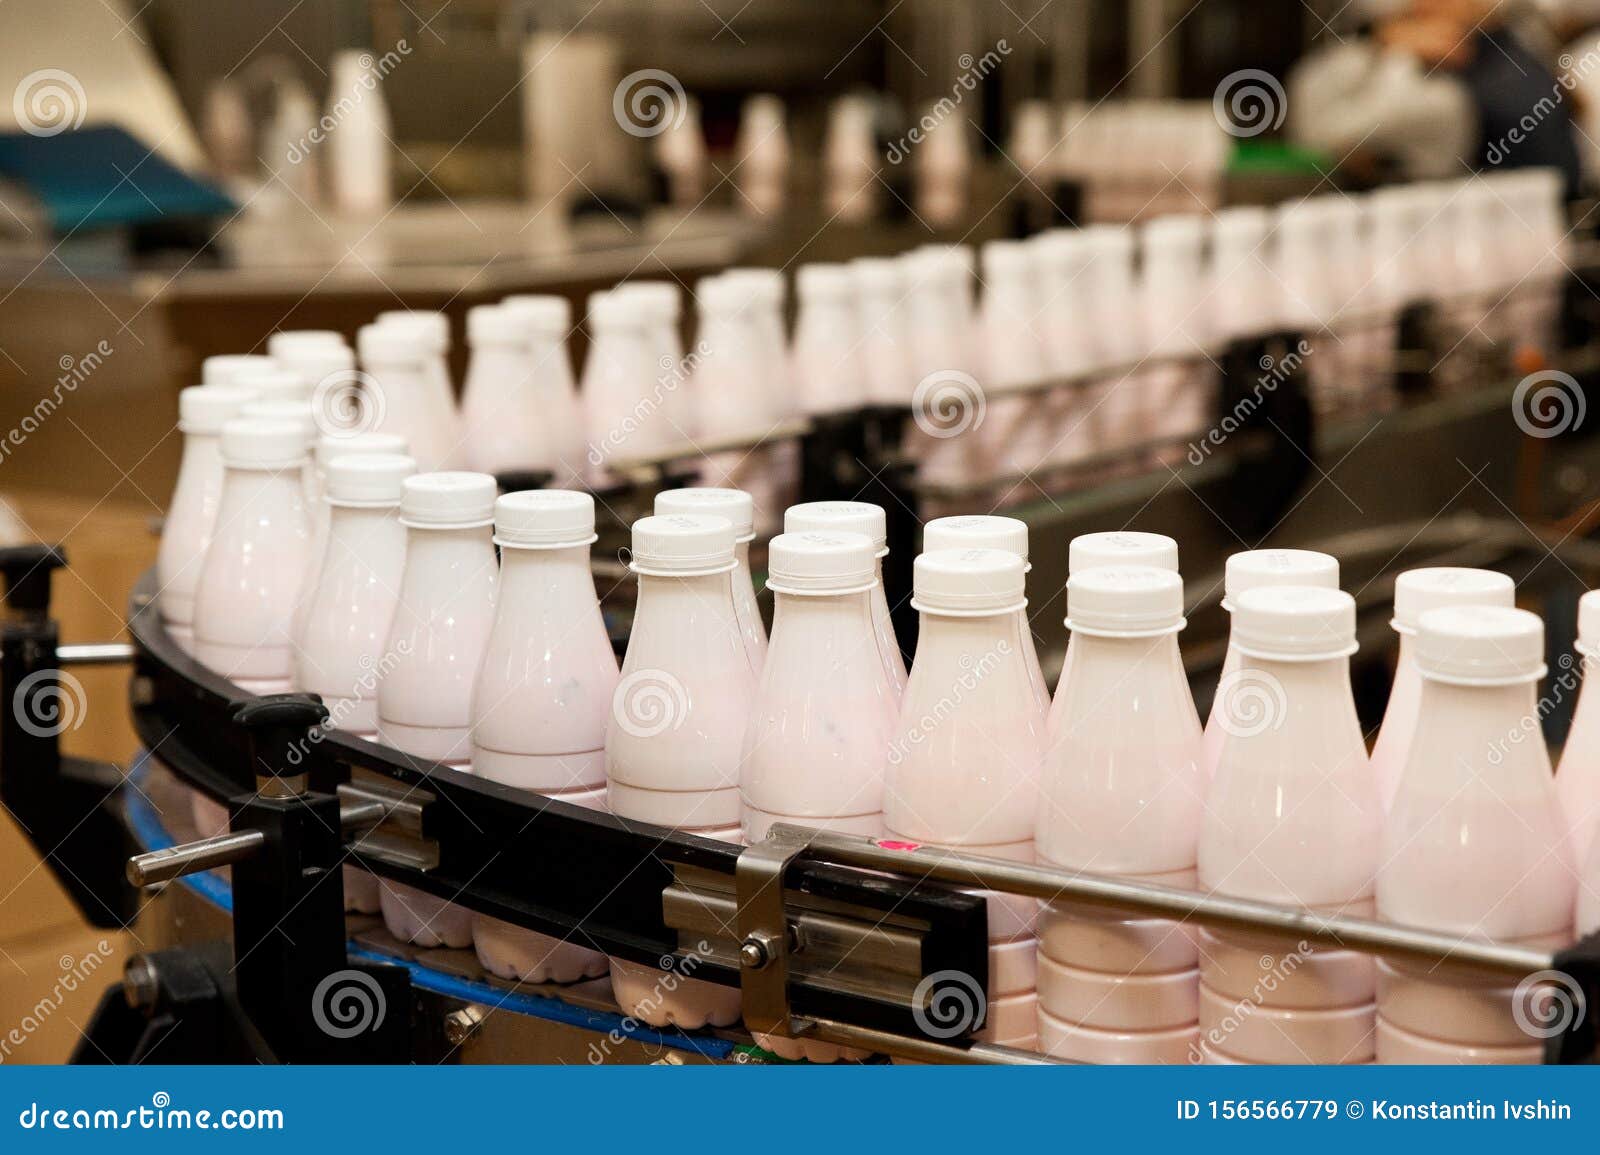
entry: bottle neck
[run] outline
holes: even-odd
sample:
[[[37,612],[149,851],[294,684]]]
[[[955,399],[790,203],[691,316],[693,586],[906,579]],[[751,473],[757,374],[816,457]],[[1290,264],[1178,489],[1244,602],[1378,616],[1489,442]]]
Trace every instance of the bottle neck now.
[[[823,635],[831,641],[841,637],[869,643],[866,651],[876,661],[875,649],[872,645],[872,622],[870,610],[870,590],[858,593],[826,595],[803,595],[775,594],[772,645],[777,648],[781,640],[785,645],[792,639],[800,644],[808,644]]]
[[[1079,633],[1073,634],[1073,658],[1062,690],[1069,710],[1092,713],[1100,709],[1110,709],[1120,702],[1139,696],[1159,695],[1177,700],[1180,690],[1185,698],[1189,694],[1176,632],[1154,637],[1118,638]]]
[[[581,592],[594,600],[595,591],[590,563],[590,547],[586,545],[555,549],[536,549],[501,546],[501,580],[505,600],[515,599],[516,591]]]
[[[1414,782],[1438,790],[1453,790],[1480,782],[1494,783],[1494,790],[1504,795],[1540,792],[1550,786],[1552,770],[1542,731],[1542,717],[1535,681],[1505,686],[1460,686],[1423,678],[1417,730],[1401,780],[1407,789]]]
[[[448,574],[462,565],[474,570],[486,566],[492,569],[495,561],[489,526],[471,528],[452,528],[440,527],[426,528],[408,527],[405,573],[409,581],[425,577],[431,579]]]

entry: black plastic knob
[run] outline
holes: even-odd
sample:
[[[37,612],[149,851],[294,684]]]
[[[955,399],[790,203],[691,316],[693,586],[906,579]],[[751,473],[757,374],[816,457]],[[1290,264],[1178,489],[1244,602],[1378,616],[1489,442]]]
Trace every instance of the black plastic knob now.
[[[51,573],[68,565],[64,547],[57,545],[33,544],[0,548],[0,576],[5,582],[4,602],[10,610],[43,614],[49,607]]]
[[[253,769],[258,778],[269,776],[290,776],[305,773],[314,745],[311,733],[327,721],[330,713],[318,695],[306,693],[263,696],[243,703],[233,711],[234,720],[247,729]]]

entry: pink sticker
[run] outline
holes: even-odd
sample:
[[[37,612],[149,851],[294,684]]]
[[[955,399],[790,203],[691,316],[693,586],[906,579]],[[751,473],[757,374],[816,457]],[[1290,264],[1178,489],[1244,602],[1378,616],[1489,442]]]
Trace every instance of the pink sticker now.
[[[918,851],[923,844],[912,842],[889,840],[878,840],[876,844],[883,849],[903,851]]]

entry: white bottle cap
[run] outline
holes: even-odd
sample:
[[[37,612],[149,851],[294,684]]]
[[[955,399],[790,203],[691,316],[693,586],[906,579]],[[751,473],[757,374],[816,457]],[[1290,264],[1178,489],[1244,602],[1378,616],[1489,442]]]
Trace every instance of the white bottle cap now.
[[[1175,571],[1151,566],[1100,566],[1072,575],[1067,584],[1068,616],[1064,625],[1075,634],[1119,638],[1152,637],[1176,632],[1184,627],[1183,606],[1183,581]]]
[[[1205,217],[1195,213],[1178,213],[1159,217],[1151,220],[1142,228],[1142,241],[1145,248],[1164,250],[1182,248],[1199,248],[1203,242],[1205,230]]]
[[[1501,606],[1455,605],[1425,611],[1418,624],[1415,657],[1419,671],[1424,678],[1455,685],[1492,686],[1516,684],[1540,679],[1545,675],[1543,623],[1537,615],[1525,610]]]
[[[754,503],[750,493],[732,488],[698,487],[662,491],[655,496],[653,512],[660,516],[679,515],[711,515],[725,518],[734,526],[737,543],[742,544],[754,540]]]
[[[451,339],[450,321],[446,315],[438,311],[422,310],[391,310],[378,313],[375,323],[378,327],[414,335],[425,343],[431,355],[448,351]]]
[[[739,313],[755,303],[752,294],[737,280],[728,278],[725,274],[703,278],[696,283],[696,301],[698,312],[703,315],[709,313]]]
[[[1029,555],[1029,535],[1026,523],[1016,518],[994,515],[969,515],[938,518],[924,525],[923,547],[925,552],[953,549],[998,549],[1013,553],[1027,563]]]
[[[336,455],[326,464],[325,498],[329,505],[345,507],[394,507],[401,503],[404,480],[416,473],[415,459],[405,455],[386,453],[361,453]]]
[[[1113,531],[1081,535],[1072,539],[1069,546],[1068,577],[1082,571],[1100,566],[1147,566],[1178,571],[1178,547],[1176,541],[1164,535],[1127,531]]]
[[[564,335],[571,327],[571,307],[566,298],[552,295],[528,294],[514,294],[500,301],[501,307],[513,313],[530,332],[547,336],[553,334]]]
[[[777,269],[754,267],[734,267],[721,274],[722,278],[738,285],[768,307],[781,307],[784,301],[785,285],[783,272]]]
[[[1401,635],[1415,635],[1422,615],[1430,610],[1460,605],[1510,607],[1514,605],[1515,589],[1513,580],[1508,576],[1491,570],[1457,567],[1428,567],[1404,571],[1395,581],[1393,598],[1394,612],[1390,625]]]
[[[245,353],[244,355],[218,355],[205,358],[202,362],[201,380],[203,385],[231,385],[236,383],[235,377],[240,370],[249,367],[274,368],[277,364],[271,356]]]
[[[1250,657],[1289,662],[1311,662],[1346,657],[1357,652],[1355,599],[1342,590],[1307,586],[1273,586],[1244,590],[1234,601],[1230,642],[1239,653]]]
[[[641,517],[632,527],[632,573],[647,576],[680,577],[712,575],[730,571],[735,567],[735,532],[732,523],[723,517],[711,515],[681,515]]]
[[[989,549],[964,549],[924,553],[915,558],[913,608],[921,612],[947,616],[972,617],[1018,612],[1026,608],[1024,563],[1014,553]]]
[[[800,596],[825,596],[867,592],[877,584],[876,561],[872,541],[861,533],[781,533],[769,542],[767,588],[776,593]]]
[[[1576,648],[1581,655],[1592,658],[1600,655],[1600,591],[1591,591],[1586,593],[1579,599],[1578,610],[1578,638]]]
[[[415,528],[475,528],[492,524],[497,483],[491,475],[473,472],[444,471],[418,474],[405,479],[400,509],[400,524]]]
[[[589,545],[597,539],[593,498],[587,493],[568,490],[553,489],[517,491],[500,496],[494,506],[495,543],[505,547],[540,549],[562,549]]]
[[[617,286],[616,293],[631,298],[650,320],[656,323],[675,323],[680,319],[682,311],[682,294],[678,285],[668,281],[624,282]]]
[[[240,416],[225,421],[221,429],[220,450],[225,465],[237,469],[281,470],[304,463],[307,443],[302,427],[292,422],[246,416]]]
[[[852,278],[848,266],[834,262],[802,265],[796,275],[797,292],[802,301],[818,302],[823,301],[834,302],[849,299],[853,289]]]
[[[289,353],[298,353],[307,349],[324,354],[328,347],[346,348],[343,333],[331,330],[278,331],[268,336],[267,349],[270,356],[277,358]]]
[[[310,381],[301,372],[276,366],[262,366],[252,365],[242,367],[233,374],[233,384],[255,390],[260,401],[293,400],[311,400],[315,383]]]
[[[522,317],[512,310],[500,305],[481,305],[470,308],[467,313],[467,331],[469,346],[492,344],[524,345],[527,339],[526,325]]]
[[[887,557],[886,536],[886,516],[882,507],[870,503],[846,501],[822,501],[796,505],[786,509],[784,517],[784,533],[811,532],[846,532],[863,534],[873,541],[877,558]]]
[[[216,385],[187,387],[179,392],[179,431],[185,434],[217,435],[226,421],[242,415],[245,406],[255,400],[257,393],[249,387]]]
[[[241,416],[246,418],[261,419],[292,424],[301,430],[304,444],[303,449],[308,453],[316,439],[318,432],[311,404],[308,400],[258,400],[247,403],[242,409]]]
[[[318,467],[324,469],[332,459],[339,456],[363,454],[378,454],[407,455],[409,451],[407,440],[403,435],[383,432],[363,432],[345,435],[325,434],[318,438],[315,450],[315,459]]]
[[[981,267],[986,281],[998,278],[1024,278],[1031,272],[1031,262],[1029,250],[1023,242],[1017,240],[1004,239],[985,242],[980,248]]]
[[[1277,586],[1309,586],[1338,589],[1340,572],[1337,559],[1322,552],[1294,549],[1248,550],[1231,555],[1226,561],[1222,609],[1232,612],[1232,600],[1247,589]]]
[[[597,326],[647,328],[651,319],[648,312],[635,295],[613,291],[590,293],[587,303],[587,314],[591,329]]]
[[[425,361],[434,354],[429,342],[421,333],[402,327],[388,327],[368,324],[359,329],[357,335],[357,349],[361,363],[370,367],[376,365],[415,365]]]

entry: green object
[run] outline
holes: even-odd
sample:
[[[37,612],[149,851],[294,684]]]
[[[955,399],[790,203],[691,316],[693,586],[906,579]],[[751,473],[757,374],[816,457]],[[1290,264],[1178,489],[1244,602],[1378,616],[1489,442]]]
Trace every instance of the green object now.
[[[1333,170],[1335,159],[1321,151],[1299,147],[1277,140],[1240,140],[1235,146],[1227,167],[1230,174],[1241,175],[1310,175],[1319,176]]]

